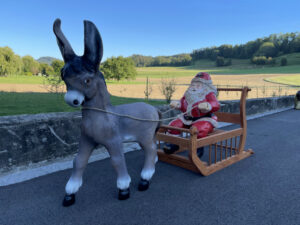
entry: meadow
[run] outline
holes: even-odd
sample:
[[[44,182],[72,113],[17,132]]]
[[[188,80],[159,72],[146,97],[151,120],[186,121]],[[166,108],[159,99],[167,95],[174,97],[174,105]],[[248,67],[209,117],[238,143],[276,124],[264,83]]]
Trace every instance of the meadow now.
[[[144,101],[145,97],[146,83],[147,76],[149,79],[149,85],[152,90],[150,94],[150,99],[156,99],[156,101],[151,101],[150,104],[160,104],[164,103],[164,97],[161,93],[161,86],[162,80],[175,80],[176,84],[176,91],[171,99],[180,99],[184,93],[192,78],[200,71],[210,73],[215,86],[220,87],[237,87],[248,86],[253,90],[248,94],[248,98],[258,98],[279,96],[286,95],[294,95],[299,88],[291,86],[300,85],[300,53],[294,53],[285,56],[288,60],[288,66],[279,66],[280,57],[277,58],[277,65],[273,66],[257,66],[250,64],[249,59],[241,60],[232,59],[232,65],[225,67],[216,67],[213,61],[207,60],[199,60],[193,66],[181,67],[141,67],[137,68],[138,75],[135,80],[128,80],[120,81],[108,80],[107,85],[109,92],[113,95],[112,100],[113,104],[120,104],[138,101]],[[45,85],[45,78],[41,76],[12,76],[8,77],[0,77],[0,104],[1,106],[0,115],[8,115],[13,114],[68,111],[74,110],[66,105],[63,100],[62,94],[49,93]],[[218,98],[221,100],[238,99],[240,97],[235,93],[221,92]]]
[[[64,100],[64,95],[61,93],[26,93],[4,92],[0,92],[0,116],[12,115],[25,114],[33,114],[49,112],[67,112],[78,111],[80,108],[74,108],[67,105]],[[144,99],[126,98],[114,96],[111,96],[111,103],[114,105],[143,101],[152,105],[156,105],[165,104],[165,101],[154,101],[156,100],[145,101]]]

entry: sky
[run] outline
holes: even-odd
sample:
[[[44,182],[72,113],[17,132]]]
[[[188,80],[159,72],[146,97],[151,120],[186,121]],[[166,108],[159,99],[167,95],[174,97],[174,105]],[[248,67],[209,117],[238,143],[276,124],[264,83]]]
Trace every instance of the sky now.
[[[0,0],[0,47],[9,46],[19,56],[30,55],[37,59],[43,56],[49,56],[62,59],[52,28],[55,19],[60,18],[62,22],[62,29],[77,55],[83,55],[83,20],[90,20],[97,26],[103,39],[104,51],[104,59],[114,56],[129,56],[133,54],[138,54],[154,56],[163,55],[171,55],[183,53],[190,53],[194,50],[205,47],[218,46],[224,44],[242,44],[260,37],[268,36],[274,34],[300,31],[300,15],[299,11],[300,1],[296,0],[203,0],[150,0],[146,1],[138,0],[52,0],[48,1],[36,0]]]

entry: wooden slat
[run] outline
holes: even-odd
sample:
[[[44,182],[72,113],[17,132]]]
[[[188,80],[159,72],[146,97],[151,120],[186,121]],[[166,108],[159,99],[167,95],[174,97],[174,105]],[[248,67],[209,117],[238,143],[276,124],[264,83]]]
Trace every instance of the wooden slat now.
[[[222,161],[222,157],[223,147],[223,141],[219,142],[221,143],[220,146],[220,161]]]
[[[160,133],[156,133],[156,139],[160,141],[163,141],[167,143],[171,143],[176,144],[182,147],[183,148],[188,148],[189,146],[189,139],[184,138],[180,137],[173,136],[166,134]]]
[[[191,160],[183,156],[175,154],[168,155],[164,153],[161,149],[158,149],[158,157],[160,161],[166,162],[189,170],[199,173],[199,171],[195,165],[191,162]]]
[[[236,154],[237,140],[237,136],[235,136],[235,142],[234,153]]]
[[[218,117],[218,121],[220,122],[224,122],[237,124],[241,124],[241,119],[240,114],[229,113],[221,112],[215,112],[214,114]]]
[[[191,129],[179,128],[171,126],[165,125],[161,125],[159,129],[159,132],[166,132],[168,130],[172,130],[177,131],[184,132],[188,133],[193,134],[193,130]]]
[[[241,154],[238,154],[234,155],[226,160],[220,161],[218,163],[208,166],[205,172],[204,176],[207,176],[217,171],[229,166],[230,165],[248,157],[255,153],[250,149],[251,150],[243,151],[242,150]]]
[[[237,136],[241,135],[244,129],[238,128],[236,129],[215,134],[216,135],[209,136],[202,138],[198,139],[197,142],[197,148],[209,145],[210,144],[214,144],[219,141],[224,140]]]
[[[216,129],[214,129],[213,132],[210,133],[206,136],[212,136],[216,134],[220,134],[221,133],[226,132],[226,130]]]
[[[212,145],[209,145],[209,165],[211,165],[211,157]]]
[[[217,144],[214,145],[215,149],[215,164],[217,161]]]
[[[227,153],[228,155],[227,149],[228,145],[227,147],[228,141],[228,139],[226,139],[225,144],[226,148],[225,146],[225,159],[227,159]]]

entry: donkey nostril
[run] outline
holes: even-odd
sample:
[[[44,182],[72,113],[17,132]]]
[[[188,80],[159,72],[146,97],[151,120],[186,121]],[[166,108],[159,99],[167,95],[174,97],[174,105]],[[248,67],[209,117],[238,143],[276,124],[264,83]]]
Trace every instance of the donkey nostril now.
[[[79,101],[78,100],[74,100],[73,103],[74,105],[78,105],[79,103]]]

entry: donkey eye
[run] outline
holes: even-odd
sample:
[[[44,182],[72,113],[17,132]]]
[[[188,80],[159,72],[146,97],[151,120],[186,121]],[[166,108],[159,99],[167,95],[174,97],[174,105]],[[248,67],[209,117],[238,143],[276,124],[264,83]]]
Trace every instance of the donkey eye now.
[[[89,84],[90,83],[90,79],[85,79],[84,82],[85,84]]]

